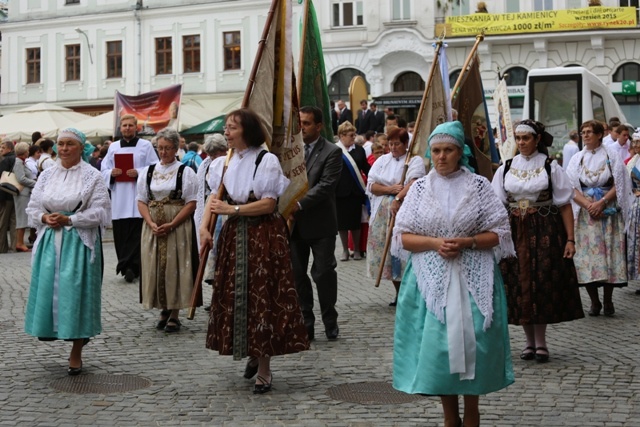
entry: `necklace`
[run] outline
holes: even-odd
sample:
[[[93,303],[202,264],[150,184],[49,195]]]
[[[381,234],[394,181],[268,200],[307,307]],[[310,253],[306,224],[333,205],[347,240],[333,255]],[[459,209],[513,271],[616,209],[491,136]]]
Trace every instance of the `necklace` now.
[[[172,179],[175,174],[177,173],[177,169],[164,173],[159,172],[158,169],[154,169],[153,174],[153,178],[156,182],[157,184],[161,184],[168,181]]]
[[[511,174],[520,181],[528,181],[538,176],[544,170],[544,166],[531,170],[524,170],[512,168],[509,169],[509,173]]]

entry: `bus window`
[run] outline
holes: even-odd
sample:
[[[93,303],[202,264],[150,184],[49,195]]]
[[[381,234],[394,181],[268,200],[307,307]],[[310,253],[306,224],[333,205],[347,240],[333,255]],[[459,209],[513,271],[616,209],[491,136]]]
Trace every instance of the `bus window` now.
[[[563,147],[569,139],[569,133],[571,129],[578,129],[580,125],[578,116],[579,112],[582,79],[578,76],[535,77],[535,79],[530,76],[529,89],[533,96],[534,103],[531,107],[534,112],[534,119],[543,123],[547,130],[554,138],[553,144],[549,149],[550,157],[555,158],[561,156]]]
[[[594,120],[597,120],[601,122],[606,123],[607,122],[605,113],[603,97],[598,94],[592,91],[591,94],[591,99],[593,112],[593,116]]]

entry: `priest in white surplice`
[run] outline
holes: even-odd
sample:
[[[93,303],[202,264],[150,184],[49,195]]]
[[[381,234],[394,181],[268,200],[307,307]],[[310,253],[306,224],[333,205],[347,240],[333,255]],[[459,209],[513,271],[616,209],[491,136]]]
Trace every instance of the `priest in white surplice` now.
[[[114,240],[118,261],[115,273],[124,275],[126,281],[130,283],[140,275],[140,252],[141,232],[143,220],[137,208],[136,195],[136,182],[139,171],[148,166],[158,162],[158,157],[150,141],[136,137],[137,125],[137,118],[129,114],[122,116],[120,122],[121,139],[111,144],[107,154],[101,164],[101,172],[106,183],[111,192],[112,217]],[[115,154],[133,153],[133,169],[124,170],[116,167]],[[116,177],[124,174],[133,179],[129,181],[116,181]]]

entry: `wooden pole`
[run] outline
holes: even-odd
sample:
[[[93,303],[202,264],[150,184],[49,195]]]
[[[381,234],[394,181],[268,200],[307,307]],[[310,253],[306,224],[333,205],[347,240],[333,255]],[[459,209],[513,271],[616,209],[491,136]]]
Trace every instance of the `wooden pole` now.
[[[413,150],[415,143],[418,139],[420,127],[425,107],[431,88],[435,72],[439,72],[438,68],[439,60],[439,55],[443,42],[442,37],[436,44],[436,50],[434,56],[434,60],[431,67],[428,78],[427,83],[418,114],[414,133],[410,142],[404,164],[400,184],[404,183],[408,169],[409,164],[412,157],[414,155]],[[390,248],[393,228],[395,224],[395,214],[392,213],[388,226],[381,260],[375,285],[375,287],[379,287],[382,276],[387,255]]]
[[[455,100],[457,96],[460,87],[464,82],[468,76],[467,73],[471,66],[479,45],[484,39],[484,33],[481,33],[476,36],[476,40],[464,64],[461,72],[451,92],[450,98],[452,105]]]

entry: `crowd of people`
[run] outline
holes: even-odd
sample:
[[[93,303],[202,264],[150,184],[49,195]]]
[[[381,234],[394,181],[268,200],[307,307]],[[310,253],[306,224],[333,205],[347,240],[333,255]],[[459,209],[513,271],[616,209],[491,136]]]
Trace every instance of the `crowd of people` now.
[[[317,107],[305,106],[299,110],[309,191],[294,206],[288,219],[278,213],[277,202],[290,184],[276,156],[261,148],[266,138],[259,116],[245,108],[227,114],[224,135],[209,135],[202,144],[186,143],[174,129],[164,128],[150,141],[137,136],[138,120],[131,114],[120,118],[121,139],[95,147],[75,128],[61,131],[55,142],[34,134],[33,144],[3,141],[0,169],[13,171],[24,189],[12,197],[0,191],[0,252],[29,250],[25,237],[33,244],[32,278],[25,322],[25,332],[42,340],[72,340],[68,374],[82,373],[82,349],[100,330],[100,292],[103,273],[101,234],[111,225],[118,262],[114,270],[128,282],[139,281],[142,308],[159,310],[155,328],[171,334],[181,331],[180,311],[193,305],[194,278],[201,263],[206,263],[204,278],[211,286],[211,297],[195,294],[195,304],[210,311],[205,346],[237,360],[247,358],[243,376],[255,380],[253,393],[262,394],[272,390],[271,358],[275,356],[305,351],[316,337],[313,282],[316,289],[323,329],[327,340],[339,339],[336,235],[341,247],[340,262],[360,260],[369,277],[392,281],[397,297],[388,305],[397,306],[394,340],[393,387],[405,392],[441,396],[446,426],[479,425],[479,395],[505,388],[514,381],[507,324],[522,326],[526,339],[519,357],[525,361],[550,362],[552,351],[546,340],[547,325],[584,318],[579,289],[584,287],[591,301],[588,316],[614,316],[613,290],[640,278],[640,132],[616,122],[585,121],[566,144],[562,164],[548,156],[553,139],[542,123],[524,119],[513,128],[519,153],[499,166],[491,181],[473,172],[476,164],[459,120],[439,124],[428,136],[428,152],[410,156],[414,124],[363,100],[356,120],[341,99],[327,119]],[[321,136],[325,120],[331,120],[336,136],[333,142]],[[16,238],[7,243],[13,216]],[[464,413],[461,417],[457,395],[464,395]]]

